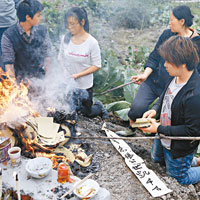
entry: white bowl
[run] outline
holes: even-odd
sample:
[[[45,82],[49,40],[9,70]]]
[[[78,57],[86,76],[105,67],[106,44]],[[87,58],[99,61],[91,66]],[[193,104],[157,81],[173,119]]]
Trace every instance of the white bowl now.
[[[100,188],[98,183],[95,181],[91,179],[89,179],[87,180],[76,188],[76,189],[73,190],[73,193],[77,196],[82,199],[89,199],[96,195],[98,192],[99,188]],[[79,183],[77,181],[77,183],[75,185]]]
[[[49,158],[43,157],[38,157],[33,159],[32,159],[27,162],[26,167],[25,165],[26,170],[30,175],[31,176],[35,178],[42,178],[48,175],[52,169],[52,162]]]

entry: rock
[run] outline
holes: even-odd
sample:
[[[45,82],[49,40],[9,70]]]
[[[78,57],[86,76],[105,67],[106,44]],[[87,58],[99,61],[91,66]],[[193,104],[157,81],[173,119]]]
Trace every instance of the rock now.
[[[107,158],[109,158],[111,156],[107,153],[106,153],[103,155]]]
[[[11,190],[16,191],[16,184],[14,179],[12,175],[14,171],[18,173],[19,180],[20,186],[21,194],[26,195],[28,195],[35,200],[55,200],[59,199],[58,197],[62,195],[74,185],[69,183],[62,184],[58,183],[57,180],[57,171],[52,169],[52,170],[48,176],[41,179],[29,178],[28,180],[27,177],[28,175],[25,169],[25,166],[28,160],[28,159],[22,157],[22,162],[19,167],[12,168],[9,162],[7,166],[3,166],[1,163],[0,166],[3,170],[2,174],[3,190],[4,191]],[[100,189],[96,196],[92,199],[97,200],[110,200],[111,198],[110,192],[104,188],[99,187],[101,188]],[[78,177],[72,176],[71,178],[77,181],[80,180]],[[80,198],[74,197],[69,199],[73,200],[77,200]],[[54,189],[56,188],[60,188],[55,193]]]

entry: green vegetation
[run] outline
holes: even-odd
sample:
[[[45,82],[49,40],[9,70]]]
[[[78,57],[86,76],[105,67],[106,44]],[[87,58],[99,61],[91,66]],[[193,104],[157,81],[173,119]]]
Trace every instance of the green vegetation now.
[[[114,0],[110,1],[106,0],[55,0],[51,2],[47,0],[42,1],[45,8],[43,14],[44,18],[44,22],[47,26],[54,46],[58,49],[61,34],[65,33],[63,18],[64,12],[73,6],[85,7],[88,12],[89,18],[90,21],[95,22],[92,32],[98,40],[99,32],[95,29],[100,29],[102,25],[98,24],[105,22],[107,26],[115,28],[136,28],[140,30],[144,29],[145,27],[156,26],[167,26],[171,9],[179,4],[172,1],[160,0],[122,0]],[[130,77],[143,71],[143,67],[147,58],[148,58],[150,52],[149,48],[142,46],[135,47],[127,45],[128,52],[127,55],[123,55],[125,58],[125,62],[121,65],[117,53],[112,50],[112,45],[110,40],[110,48],[102,48],[102,69],[95,73],[94,78],[94,100],[100,99],[106,106],[108,110],[115,113],[124,120],[128,120],[127,112],[128,112],[131,103],[137,91],[138,85],[132,84],[111,92],[101,96],[100,93],[130,81]],[[200,31],[200,11],[199,13],[200,3],[193,4],[189,4],[195,17],[194,28]]]

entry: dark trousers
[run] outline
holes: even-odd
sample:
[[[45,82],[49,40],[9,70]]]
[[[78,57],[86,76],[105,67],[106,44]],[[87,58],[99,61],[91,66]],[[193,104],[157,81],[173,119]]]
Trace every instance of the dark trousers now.
[[[141,118],[144,112],[146,112],[149,108],[149,107],[159,95],[155,93],[152,89],[147,83],[143,82],[139,88],[139,89],[131,105],[131,107],[128,113],[129,118],[134,121],[136,121],[137,118]]]
[[[2,55],[1,42],[2,37],[3,33],[8,27],[4,28],[0,28],[0,67],[3,67]]]
[[[88,117],[92,117],[91,118],[98,116],[101,116],[102,112],[102,110],[100,106],[95,104],[93,106],[93,88],[88,88],[90,89],[74,89],[68,93],[70,94],[67,95],[67,101],[71,108],[71,112],[75,111],[83,114]]]

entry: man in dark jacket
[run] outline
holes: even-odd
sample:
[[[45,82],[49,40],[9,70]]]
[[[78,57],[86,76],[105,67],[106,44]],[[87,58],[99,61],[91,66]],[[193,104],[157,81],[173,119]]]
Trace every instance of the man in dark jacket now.
[[[41,12],[43,8],[42,4],[36,0],[23,0],[19,5],[17,9],[17,15],[20,22],[12,26],[5,31],[2,38],[2,56],[6,71],[10,77],[15,77],[19,81],[28,78],[34,77],[41,78],[45,73],[47,64],[49,61],[50,54],[49,53],[51,49],[51,45],[49,37],[48,32],[45,26],[39,25],[41,21]]]
[[[143,117],[149,117],[152,124],[149,128],[141,128],[142,131],[152,133],[157,133],[161,135],[179,137],[181,136],[186,137],[200,137],[200,92],[199,88],[200,82],[200,77],[196,67],[199,61],[199,57],[191,39],[180,36],[173,36],[162,45],[159,49],[160,54],[165,60],[165,67],[169,75],[173,77],[156,104],[154,105],[152,109],[144,113]],[[151,154],[152,158],[155,162],[165,162],[166,166],[167,174],[177,179],[177,181],[183,184],[194,184],[200,181],[200,167],[191,167],[192,162],[198,146],[199,141],[185,140],[178,140],[163,139],[154,141]],[[160,124],[151,118],[157,115],[160,119]]]

